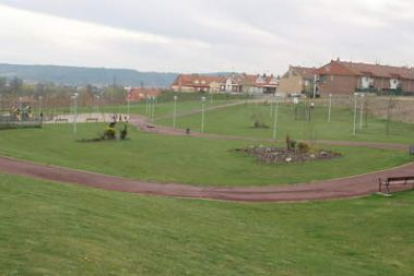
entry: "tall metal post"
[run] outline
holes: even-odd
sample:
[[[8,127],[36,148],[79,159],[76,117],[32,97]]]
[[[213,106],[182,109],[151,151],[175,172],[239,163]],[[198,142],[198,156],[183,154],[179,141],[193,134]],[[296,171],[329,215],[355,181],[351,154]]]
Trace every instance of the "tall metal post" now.
[[[202,106],[202,116],[201,120],[202,118],[201,123],[201,133],[204,133],[205,116],[204,111],[204,103],[206,99],[204,96],[201,98]]]
[[[278,118],[278,114],[279,104],[276,96],[275,100],[275,104],[274,117],[273,134],[273,139],[276,140],[277,136],[277,130]]]
[[[270,103],[270,116],[272,119],[273,115],[273,98],[271,98]]]
[[[316,98],[316,94],[317,80],[317,76],[318,75],[314,74],[313,90],[313,98]]]
[[[361,101],[360,112],[360,116],[359,129],[362,129],[363,128],[363,124],[364,108],[364,95],[361,95]]]
[[[73,127],[73,131],[75,135],[77,132],[77,103],[78,93],[76,93],[71,97],[72,101],[72,111]]]
[[[329,94],[329,102],[328,117],[328,123],[332,122],[331,121],[331,116],[332,100],[332,94]]]
[[[130,100],[128,95],[127,104],[127,115],[129,121],[130,113]]]
[[[173,128],[176,129],[176,115],[177,101],[177,97],[175,94],[174,99],[174,104],[173,119]]]
[[[357,112],[357,96],[355,93],[354,98],[354,117],[353,132],[353,136],[357,135],[356,134],[356,128]]]
[[[152,110],[151,114],[152,122],[154,122],[155,115],[155,111],[156,97],[154,96],[152,96]]]

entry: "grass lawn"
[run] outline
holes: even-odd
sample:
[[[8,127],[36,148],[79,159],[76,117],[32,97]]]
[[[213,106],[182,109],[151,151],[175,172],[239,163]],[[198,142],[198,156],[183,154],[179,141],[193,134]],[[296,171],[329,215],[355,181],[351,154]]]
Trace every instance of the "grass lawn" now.
[[[375,196],[354,200],[297,204],[240,204],[143,196],[104,191],[4,175],[0,175],[0,275],[157,275],[260,275],[319,276],[412,275],[414,268],[412,257],[414,253],[414,192],[396,194],[390,198]]]
[[[154,105],[151,101],[143,101],[138,103],[130,103],[130,114],[138,114],[148,116],[150,119],[152,115],[152,108],[154,108],[154,113],[153,111],[154,118],[159,118],[172,117],[174,112],[174,101],[156,101]],[[126,103],[122,105],[92,106],[78,106],[78,112],[87,114],[98,113],[115,113],[128,114],[128,107]],[[201,100],[187,100],[185,101],[177,100],[176,111],[178,116],[189,113],[200,111],[202,107],[201,104]],[[208,96],[203,106],[207,109],[216,106],[234,103],[242,99],[225,99],[221,98],[211,100]],[[70,114],[71,111],[70,107],[63,108],[49,109],[46,113],[61,114]],[[172,124],[172,119],[170,119],[170,124]]]
[[[317,106],[312,110],[310,122],[302,121],[296,121],[294,115],[295,111],[293,105],[280,105],[279,108],[277,126],[277,139],[283,140],[288,133],[293,139],[308,140],[325,140],[358,141],[390,142],[401,143],[414,143],[414,124],[395,122],[389,123],[389,135],[386,134],[387,125],[385,121],[369,116],[367,121],[363,120],[363,128],[359,129],[360,118],[357,116],[357,127],[356,136],[352,136],[354,119],[353,111],[345,108],[336,108],[332,109],[331,118],[331,123],[328,123],[328,111],[327,107],[321,106]],[[269,139],[273,137],[273,128],[274,122],[271,116],[271,109],[269,104],[248,104],[205,112],[205,132],[220,134],[264,138]],[[189,127],[195,131],[199,131],[201,126],[201,113],[182,116],[177,119],[177,127],[181,128],[185,128]],[[266,129],[257,129],[253,128],[253,118],[258,118],[269,127]],[[164,125],[170,125],[170,119],[160,119],[156,123]]]
[[[38,162],[99,172],[112,175],[158,182],[177,182],[197,185],[220,186],[253,186],[310,182],[316,180],[335,178],[360,174],[371,171],[398,166],[414,159],[404,152],[363,148],[339,147],[322,146],[325,149],[331,149],[342,153],[343,157],[328,161],[318,161],[301,164],[266,165],[257,163],[255,158],[234,152],[234,148],[243,147],[256,144],[254,142],[217,140],[188,137],[178,137],[162,136],[139,132],[130,127],[129,140],[123,141],[92,143],[78,143],[75,139],[95,137],[104,130],[104,125],[95,123],[88,124],[78,124],[78,135],[72,134],[72,124],[52,125],[47,125],[42,129],[33,129],[2,131],[0,137],[0,154]]]

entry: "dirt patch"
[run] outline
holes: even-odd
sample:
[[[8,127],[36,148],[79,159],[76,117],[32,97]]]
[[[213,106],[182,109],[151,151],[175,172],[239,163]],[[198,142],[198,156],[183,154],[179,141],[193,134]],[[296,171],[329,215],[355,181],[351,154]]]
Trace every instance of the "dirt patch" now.
[[[240,152],[248,154],[256,157],[258,162],[263,163],[299,163],[315,161],[320,160],[328,160],[336,158],[342,156],[341,154],[336,152],[325,150],[320,150],[308,152],[302,152],[298,150],[289,150],[284,148],[276,147],[254,146],[246,148],[242,148],[236,149],[236,152]]]

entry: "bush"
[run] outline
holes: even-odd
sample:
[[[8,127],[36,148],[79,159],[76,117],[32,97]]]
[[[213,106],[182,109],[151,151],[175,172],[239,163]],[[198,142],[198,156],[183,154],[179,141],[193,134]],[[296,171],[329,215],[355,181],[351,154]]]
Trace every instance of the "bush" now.
[[[116,132],[114,128],[109,127],[105,130],[104,135],[104,139],[112,140],[116,139]]]
[[[127,135],[127,125],[125,125],[123,130],[121,130],[120,134],[120,138],[121,140],[125,140]]]
[[[299,153],[308,153],[310,151],[310,147],[307,143],[301,142],[298,145],[298,149]]]
[[[261,115],[259,114],[254,114],[252,117],[253,123],[253,127],[256,128],[269,128],[268,124],[267,126],[263,119]]]
[[[291,140],[289,135],[286,135],[285,139],[286,145],[287,150],[295,150],[296,148],[296,142],[295,140]]]

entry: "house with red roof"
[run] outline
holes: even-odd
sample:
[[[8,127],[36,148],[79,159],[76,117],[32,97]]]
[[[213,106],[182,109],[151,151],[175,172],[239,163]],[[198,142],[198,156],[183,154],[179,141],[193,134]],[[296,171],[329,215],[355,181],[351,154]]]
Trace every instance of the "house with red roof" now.
[[[296,66],[289,66],[288,70],[280,79],[278,89],[278,93],[286,95],[294,95],[309,94],[313,93],[313,89],[315,77],[317,73],[317,68],[302,67]]]
[[[278,83],[278,78],[272,75],[269,76],[265,75],[249,75],[244,73],[242,74],[232,74],[226,77],[222,76],[215,76],[194,74],[188,75],[179,75],[174,82],[171,89],[176,92],[190,92],[225,93],[241,93],[254,94],[275,93]]]
[[[136,87],[134,88],[130,88],[130,90],[128,92],[126,100],[129,101],[134,102],[138,102],[143,100],[149,97],[156,97],[161,94],[162,91],[160,89],[156,88]]]
[[[267,76],[266,74],[260,75],[261,74],[255,75],[251,75],[243,73],[241,74],[233,74],[227,78],[226,82],[225,91],[232,93],[241,93],[253,95],[264,94],[271,94],[275,93],[278,85],[278,78],[272,75]]]
[[[172,85],[171,89],[176,92],[188,92],[186,93],[199,92],[218,93],[225,90],[225,84],[226,78],[221,76],[215,76],[196,74],[180,74],[176,79]]]
[[[374,92],[380,94],[387,94],[391,93],[398,94],[410,94],[414,95],[414,69],[406,67],[398,67],[385,65],[350,62],[341,61],[339,60],[334,60],[317,70],[319,77],[319,91],[322,95],[335,94],[352,94],[356,92]]]

